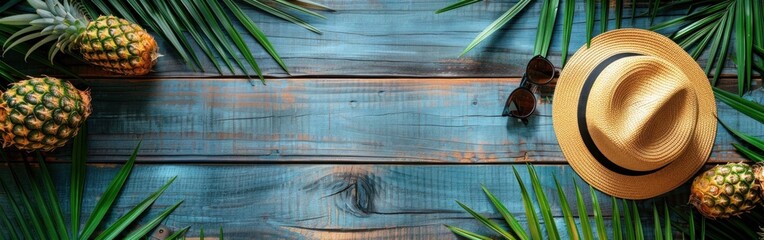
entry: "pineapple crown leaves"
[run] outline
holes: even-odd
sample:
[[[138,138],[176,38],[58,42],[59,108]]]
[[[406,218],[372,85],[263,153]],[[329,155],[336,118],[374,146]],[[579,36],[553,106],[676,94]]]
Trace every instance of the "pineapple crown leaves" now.
[[[56,53],[60,51],[71,51],[74,42],[78,39],[81,34],[87,27],[88,21],[80,11],[78,5],[70,3],[69,0],[64,0],[63,3],[58,0],[27,0],[28,4],[35,9],[35,13],[29,13],[10,16],[0,19],[0,24],[20,26],[27,26],[10,36],[3,45],[4,50],[3,54],[17,45],[33,39],[43,38],[29,48],[25,56],[25,61],[30,54],[43,45],[50,42],[55,41],[48,52],[48,58],[51,62]]]

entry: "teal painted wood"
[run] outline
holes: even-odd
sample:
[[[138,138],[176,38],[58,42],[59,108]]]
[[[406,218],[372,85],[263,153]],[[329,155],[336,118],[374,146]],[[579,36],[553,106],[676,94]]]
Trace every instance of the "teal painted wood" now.
[[[486,1],[446,13],[435,15],[434,11],[455,2],[451,0],[389,0],[383,1],[361,0],[338,0],[334,1],[317,1],[333,8],[337,11],[324,13],[328,20],[306,18],[324,32],[320,36],[295,25],[273,17],[248,7],[244,9],[269,38],[290,69],[292,76],[367,76],[440,77],[519,77],[532,55],[539,15],[543,1],[532,1],[527,8],[504,28],[463,57],[458,57],[463,49],[486,27],[516,3],[516,1]],[[174,53],[168,52],[166,43],[159,42],[163,55],[151,76],[157,77],[198,76],[218,76],[210,61],[204,60],[206,72],[193,72]],[[244,39],[253,51],[259,65],[266,75],[281,78],[287,76],[254,40],[248,36]],[[576,3],[576,11],[569,52],[572,54],[585,43],[585,14],[583,1]],[[553,63],[560,65],[562,30],[562,12],[560,9],[549,56]],[[638,16],[632,26],[630,18],[630,6],[627,2],[624,14],[623,27],[649,28],[649,18],[639,16],[647,10],[643,5],[637,12]],[[80,64],[75,67],[77,71],[89,76],[110,76],[106,73],[89,66]],[[656,24],[683,15],[683,11],[662,13],[656,20]],[[726,73],[734,73],[734,65],[728,60]],[[610,12],[610,29],[614,28],[614,13]],[[37,69],[40,74],[51,74],[48,69]],[[227,72],[223,74],[242,76],[241,72]],[[197,48],[196,53],[203,58],[204,54]],[[705,57],[698,61],[705,65]],[[595,34],[599,33],[599,27],[595,27]]]
[[[512,173],[512,167],[516,166],[526,184],[530,184],[525,165],[438,166],[366,165],[275,165],[137,164],[109,217],[111,222],[175,175],[179,177],[152,207],[147,219],[179,200],[185,201],[163,224],[176,228],[192,226],[191,236],[198,235],[198,228],[205,227],[207,233],[215,233],[222,225],[227,239],[336,239],[452,239],[456,238],[442,224],[448,224],[494,236],[454,202],[458,200],[496,221],[501,221],[501,217],[492,206],[479,187],[482,183],[494,193],[520,221],[526,222],[518,185]],[[587,186],[568,166],[536,166],[545,193],[548,197],[560,231],[566,234],[559,207],[559,200],[552,178],[557,177],[566,193],[568,201],[575,202],[574,181],[584,190],[587,206],[591,206]],[[88,216],[99,195],[118,170],[118,165],[92,165],[87,168],[88,173],[82,219]],[[68,164],[53,164],[51,168],[64,208],[68,210]],[[684,186],[655,201],[679,205],[686,205],[687,190]],[[604,216],[609,217],[612,211],[610,198],[598,193]],[[643,222],[647,236],[651,236],[652,212],[642,212]],[[0,166],[0,177],[9,182],[10,175],[6,166]],[[651,202],[642,202],[643,211],[650,210]],[[5,201],[4,193],[0,192],[0,201]],[[8,208],[7,202],[0,202],[0,206]],[[593,212],[591,207],[587,207],[591,219]],[[571,204],[573,211],[577,212],[575,204]]]
[[[121,161],[132,152],[135,141],[143,139],[142,159],[147,161],[278,162],[377,162],[462,163],[521,162],[565,163],[552,127],[550,98],[544,97],[527,127],[514,119],[500,116],[506,97],[518,85],[518,79],[500,78],[466,79],[326,79],[312,78],[269,81],[267,86],[250,86],[245,79],[168,79],[144,80],[99,79],[89,82],[93,99],[93,113],[89,120],[89,153],[104,161]],[[718,103],[718,116],[732,127],[758,137],[764,137],[764,126],[730,108],[726,104]],[[730,144],[735,140],[720,126],[711,162],[743,161]],[[67,151],[58,151],[61,157],[68,156]],[[764,91],[758,91],[757,96],[764,96]],[[552,89],[545,88],[545,96]]]

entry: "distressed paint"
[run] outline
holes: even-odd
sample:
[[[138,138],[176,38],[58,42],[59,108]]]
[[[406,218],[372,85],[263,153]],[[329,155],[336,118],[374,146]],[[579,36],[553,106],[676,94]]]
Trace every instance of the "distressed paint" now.
[[[350,78],[325,79],[321,78],[271,79],[266,86],[250,86],[245,79],[236,78],[216,79],[184,79],[149,79],[139,80],[97,79],[90,83],[95,108],[89,120],[89,154],[103,161],[121,161],[132,152],[136,140],[143,139],[142,154],[145,161],[264,162],[349,162],[464,163],[525,162],[565,163],[552,126],[550,96],[553,88],[545,89],[537,111],[527,126],[513,119],[500,116],[506,98],[519,82],[513,78],[426,78],[422,79]],[[730,108],[726,104],[718,103],[718,113],[721,119],[743,132],[764,138],[764,126]],[[711,162],[742,161],[730,144],[734,139],[720,127]],[[58,155],[65,159],[68,151],[60,151]]]
[[[529,188],[528,174],[524,165],[474,165],[466,166],[426,165],[422,166],[400,165],[343,165],[267,164],[263,165],[221,164],[137,164],[110,216],[111,221],[128,211],[129,207],[139,202],[173,176],[179,176],[152,207],[147,219],[181,199],[185,201],[163,224],[180,228],[191,225],[190,235],[197,236],[199,228],[203,227],[208,235],[215,236],[222,225],[227,239],[250,239],[254,237],[261,239],[379,239],[394,238],[417,239],[442,239],[455,237],[442,224],[448,224],[487,234],[491,234],[453,201],[460,200],[477,211],[497,221],[502,219],[479,188],[482,183],[493,192],[521,222],[525,222],[524,211],[521,202],[518,185],[512,173],[512,166],[516,167]],[[536,168],[560,230],[565,233],[553,177],[559,180],[567,196],[568,201],[575,202],[573,181],[585,190],[584,197],[589,205],[588,185],[575,175],[569,166],[544,166]],[[87,170],[89,175],[83,204],[83,222],[90,213],[99,195],[119,169],[116,165],[89,166]],[[50,166],[64,209],[68,209],[68,164],[54,164]],[[686,185],[664,196],[669,203],[685,204],[688,192]],[[605,217],[611,216],[610,198],[598,192]],[[643,212],[643,224],[649,236],[652,214]],[[4,166],[0,171],[0,177],[10,182],[10,174]],[[650,202],[643,202],[643,206],[651,206]],[[575,204],[571,204],[573,211],[577,213]],[[0,201],[5,198],[0,191]]]
[[[517,2],[505,0],[499,1],[485,1],[460,9],[436,15],[435,11],[454,2],[450,0],[385,0],[327,0],[318,2],[334,8],[336,12],[322,12],[328,19],[305,18],[312,24],[322,30],[323,34],[315,34],[300,27],[244,5],[244,10],[269,38],[273,45],[290,69],[292,76],[339,76],[454,77],[519,77],[532,54],[538,21],[543,1],[532,1],[525,10],[507,25],[463,57],[459,57],[460,53],[480,32]],[[165,56],[159,59],[151,77],[214,76],[218,74],[211,63],[200,50],[196,50],[207,72],[193,72],[173,53],[165,42],[159,41],[161,52]],[[260,67],[266,75],[274,77],[288,77],[285,73],[248,34],[244,39],[253,52]],[[576,2],[576,11],[569,50],[571,54],[585,43],[585,14],[583,1]],[[548,58],[554,63],[560,65],[562,30],[562,11],[560,9]],[[647,10],[645,5],[638,9],[634,26],[630,21],[631,8],[628,2],[624,10],[623,27],[649,28],[649,18],[640,16]],[[76,71],[88,76],[101,76],[109,74],[70,59]],[[654,20],[658,23],[684,15],[685,11],[664,12]],[[728,60],[725,73],[735,73],[735,66]],[[614,13],[610,13],[610,29],[614,26]],[[242,76],[241,72],[227,72],[223,74]],[[51,74],[48,69],[37,69],[40,73]],[[698,61],[705,65],[705,56]],[[593,34],[600,33],[597,26]],[[239,27],[240,32],[247,33],[244,29]]]
[[[433,11],[454,2],[449,0],[402,1],[340,0],[320,2],[338,10],[327,14],[328,20],[309,20],[325,32],[321,36],[248,8],[244,8],[270,39],[293,73],[287,76],[251,38],[246,38],[265,74],[271,78],[266,85],[252,85],[238,72],[226,72],[219,78],[210,62],[203,62],[206,72],[193,72],[174,55],[165,51],[154,73],[140,79],[111,76],[70,60],[76,71],[82,73],[94,97],[94,114],[89,120],[90,167],[84,209],[89,212],[101,191],[119,169],[108,162],[124,162],[139,139],[143,141],[139,161],[111,217],[112,221],[175,174],[180,177],[152,208],[152,215],[180,199],[186,200],[165,224],[178,228],[191,225],[194,236],[202,226],[213,236],[221,225],[230,238],[323,239],[436,239],[455,238],[442,224],[449,224],[484,233],[488,232],[453,202],[457,199],[498,221],[498,215],[478,187],[484,183],[524,222],[518,188],[510,168],[517,165],[527,182],[524,165],[507,163],[535,162],[552,205],[558,227],[564,227],[550,176],[558,176],[570,200],[573,181],[587,187],[566,165],[552,130],[549,101],[545,98],[528,126],[498,116],[508,94],[516,86],[531,52],[542,1],[534,1],[524,13],[464,57],[457,56],[474,37],[516,1],[487,1],[437,16]],[[719,103],[719,117],[733,127],[760,138],[764,137],[764,126]],[[730,144],[732,137],[720,128],[710,162],[742,161]],[[570,53],[584,44],[584,4],[577,3]],[[61,200],[68,201],[68,164],[52,165]],[[561,30],[558,20],[549,59],[559,66]],[[669,203],[686,204],[686,186],[665,196]],[[64,148],[47,156],[53,162],[68,162],[69,148]],[[724,88],[734,89],[734,78],[721,81]],[[647,27],[647,18],[636,18],[636,27]],[[9,180],[7,167],[1,166],[0,177]],[[48,69],[29,66],[33,71],[50,74]],[[734,66],[728,62],[724,73],[735,73]],[[643,223],[649,238],[652,226],[649,221]],[[605,214],[610,213],[610,201],[604,201]],[[549,87],[541,89],[546,97],[554,90]],[[623,26],[630,26],[626,8]],[[675,17],[659,16],[656,22]],[[1,196],[0,206],[8,206]],[[761,89],[755,97],[764,98]],[[643,212],[644,220],[652,216]],[[161,49],[169,49],[160,41]]]

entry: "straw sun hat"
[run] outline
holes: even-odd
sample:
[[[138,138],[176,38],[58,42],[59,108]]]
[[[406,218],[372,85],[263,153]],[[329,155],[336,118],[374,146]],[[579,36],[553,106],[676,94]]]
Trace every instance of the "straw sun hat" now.
[[[573,169],[592,186],[610,195],[628,199],[645,199],[659,195],[678,187],[694,175],[708,158],[714,142],[717,124],[715,100],[707,77],[692,57],[670,39],[651,31],[636,29],[622,29],[606,32],[592,39],[590,47],[583,46],[574,54],[561,73],[554,93],[553,110],[553,125],[562,152]]]

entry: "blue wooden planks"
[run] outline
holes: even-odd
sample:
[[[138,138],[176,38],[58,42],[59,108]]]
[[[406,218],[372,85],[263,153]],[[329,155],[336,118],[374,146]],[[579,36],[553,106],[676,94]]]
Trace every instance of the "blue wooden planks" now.
[[[537,111],[527,126],[513,119],[500,116],[506,98],[519,81],[515,78],[455,79],[393,79],[335,78],[273,79],[265,86],[250,86],[245,79],[179,79],[144,80],[98,79],[91,82],[94,110],[89,122],[89,154],[101,161],[123,161],[131,152],[135,141],[143,139],[142,161],[179,162],[356,162],[459,163],[525,162],[565,163],[552,127],[550,96],[542,97]],[[764,137],[764,126],[730,108],[726,104],[718,103],[718,116],[732,127],[758,137]],[[720,128],[711,158],[711,162],[742,161],[730,144],[734,139]],[[59,151],[61,157],[66,158],[67,151]]]
[[[543,1],[532,1],[526,10],[520,14],[504,28],[500,30],[465,56],[459,57],[460,53],[482,30],[513,5],[517,1],[485,1],[460,9],[436,15],[434,11],[454,2],[441,0],[405,1],[400,0],[375,1],[342,0],[324,2],[337,11],[325,13],[327,20],[308,18],[310,23],[322,30],[323,34],[319,35],[246,6],[244,10],[252,18],[268,37],[291,70],[292,76],[320,76],[469,77],[519,77],[532,53],[536,33],[538,18]],[[150,77],[176,77],[217,76],[215,69],[200,50],[195,50],[202,58],[206,72],[192,72],[161,40],[159,44],[163,54]],[[245,36],[245,40],[252,50],[264,74],[273,77],[288,77],[285,73],[250,36]],[[585,44],[585,20],[584,3],[577,2],[570,46],[571,54]],[[553,35],[549,57],[555,65],[560,65],[562,11],[558,11],[558,18]],[[630,19],[630,7],[624,9],[625,19],[622,27],[649,28],[649,18],[641,16],[647,9],[642,5],[632,26]],[[86,76],[105,76],[109,74],[78,62],[70,61],[80,73]],[[684,15],[683,11],[663,12],[654,22],[658,23]],[[728,60],[724,73],[734,73],[734,65]],[[611,12],[609,25],[613,28],[615,14]],[[41,74],[50,74],[48,69],[35,69]],[[241,72],[226,72],[222,74],[241,76]],[[703,56],[698,62],[706,64]],[[595,35],[599,33],[599,28],[595,28]]]
[[[468,166],[438,165],[413,166],[409,165],[328,164],[320,165],[294,164],[290,165],[194,164],[173,165],[137,164],[109,217],[115,219],[174,176],[179,176],[152,207],[147,219],[181,199],[185,201],[163,224],[177,228],[192,226],[191,236],[195,236],[203,226],[208,234],[217,232],[208,230],[223,227],[227,238],[238,239],[264,238],[271,239],[380,239],[384,238],[427,239],[441,239],[455,237],[442,224],[453,225],[485,234],[491,234],[454,202],[458,200],[498,222],[501,218],[479,187],[482,183],[493,192],[521,222],[525,222],[524,212],[519,191],[511,167],[516,166],[524,179],[529,179],[524,165],[472,165]],[[550,202],[557,226],[564,233],[559,203],[552,177],[557,177],[572,204],[576,201],[572,185],[574,181],[587,192],[589,187],[568,166],[535,166]],[[82,216],[84,220],[90,214],[98,196],[118,170],[118,165],[89,165]],[[68,217],[68,164],[52,164],[50,168],[63,205],[64,212]],[[663,197],[671,204],[686,204],[687,185]],[[611,211],[610,198],[598,192],[605,217],[609,218]],[[0,178],[9,181],[11,175],[4,165],[0,170]],[[651,214],[643,212],[643,224],[649,226]],[[4,194],[0,191],[0,205],[6,206]],[[585,197],[588,204],[590,198],[586,192]]]

